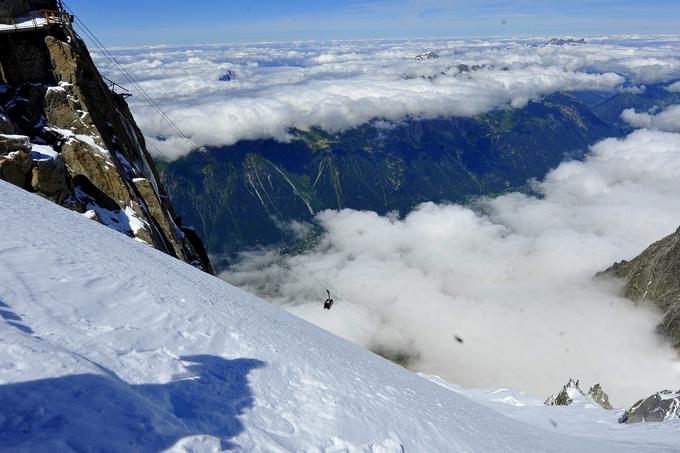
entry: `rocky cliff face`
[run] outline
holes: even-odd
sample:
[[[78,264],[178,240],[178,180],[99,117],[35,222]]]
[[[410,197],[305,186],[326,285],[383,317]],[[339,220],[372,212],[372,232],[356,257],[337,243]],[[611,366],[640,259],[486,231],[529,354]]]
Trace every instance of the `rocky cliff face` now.
[[[599,383],[589,389],[587,396],[588,396],[601,407],[607,410],[612,410],[613,408],[610,402],[608,395],[604,391],[601,385]]]
[[[145,141],[133,118],[123,97],[110,90],[95,67],[84,43],[73,31],[66,14],[55,20],[51,20],[32,29],[0,34],[0,178],[78,212],[160,250],[210,272],[212,268],[201,242],[193,231],[182,226],[176,215],[145,146]],[[4,3],[0,3],[0,18],[12,15],[12,9],[4,9]]]
[[[624,279],[625,283],[623,290],[624,295],[632,300],[640,302],[647,301],[659,307],[664,313],[664,319],[658,327],[659,331],[673,341],[676,347],[680,347],[680,228],[676,232],[653,244],[640,255],[631,261],[621,261],[610,268],[602,275],[609,275]]]
[[[680,419],[680,391],[676,392],[668,390],[664,390],[653,395],[636,403],[620,417],[619,422],[628,424],[644,422],[662,422]]]

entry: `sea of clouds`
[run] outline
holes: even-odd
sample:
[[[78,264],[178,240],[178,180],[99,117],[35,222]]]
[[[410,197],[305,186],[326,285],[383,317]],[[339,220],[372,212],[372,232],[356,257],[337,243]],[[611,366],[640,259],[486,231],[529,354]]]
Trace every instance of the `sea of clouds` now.
[[[671,108],[622,112],[622,119],[639,129],[622,139],[608,139],[594,146],[586,161],[564,163],[532,186],[536,195],[513,193],[464,205],[422,204],[405,217],[349,210],[321,212],[316,219],[323,231],[318,244],[300,256],[281,256],[277,249],[249,252],[222,277],[263,297],[320,326],[368,348],[408,361],[408,366],[469,387],[514,387],[547,397],[573,376],[588,384],[600,382],[621,407],[662,388],[676,388],[680,373],[677,353],[654,332],[662,314],[647,306],[638,306],[618,296],[621,283],[593,278],[618,260],[633,258],[651,243],[674,231],[680,223],[680,108]],[[428,117],[477,114],[501,107],[520,107],[530,100],[558,91],[579,90],[643,92],[647,84],[664,83],[669,91],[680,91],[680,37],[590,38],[585,45],[545,46],[546,39],[375,41],[201,46],[189,48],[117,49],[115,55],[197,146],[225,146],[244,139],[271,138],[287,140],[289,128],[321,127],[331,132],[353,127],[376,118]],[[169,157],[179,157],[189,149],[137,95],[130,100],[136,116],[153,147]],[[94,57],[104,73],[115,79],[114,67],[101,55]],[[321,308],[328,287],[338,303],[330,313]],[[417,61],[415,55],[433,50],[442,58]],[[481,67],[474,71],[458,71],[460,64]],[[305,225],[294,224],[297,231],[309,231]],[[218,80],[229,73],[231,81]]]
[[[113,50],[114,55],[196,146],[224,146],[246,139],[273,138],[286,141],[290,128],[308,129],[315,126],[333,132],[357,126],[376,118],[395,120],[405,117],[470,116],[507,106],[520,107],[529,101],[554,92],[571,90],[640,91],[647,84],[680,78],[680,37],[633,38],[589,38],[586,44],[560,46],[546,45],[547,38],[520,39],[362,41],[278,43],[121,49]],[[139,96],[133,96],[129,101],[139,123],[155,150],[172,159],[185,154],[191,147]],[[95,52],[96,63],[107,76],[124,85],[126,81],[108,58]],[[414,56],[432,50],[441,58],[418,61]],[[481,66],[477,71],[459,72],[458,65]],[[230,81],[219,80],[230,73]],[[677,83],[668,89],[679,90]]]
[[[533,187],[538,196],[513,193],[492,199],[481,199],[469,206],[422,204],[405,217],[349,210],[323,212],[316,218],[325,231],[317,247],[297,257],[280,256],[276,250],[249,252],[221,278],[265,297],[313,323],[368,348],[397,357],[410,356],[409,366],[469,387],[513,387],[544,396],[557,391],[570,376],[590,385],[601,382],[617,404],[627,405],[662,388],[676,388],[680,373],[677,353],[654,332],[661,314],[617,296],[620,283],[593,278],[616,261],[633,258],[651,243],[673,232],[680,224],[680,134],[642,128],[623,139],[608,139],[594,146],[588,160],[562,164]],[[338,303],[330,313],[321,309],[327,285]]]

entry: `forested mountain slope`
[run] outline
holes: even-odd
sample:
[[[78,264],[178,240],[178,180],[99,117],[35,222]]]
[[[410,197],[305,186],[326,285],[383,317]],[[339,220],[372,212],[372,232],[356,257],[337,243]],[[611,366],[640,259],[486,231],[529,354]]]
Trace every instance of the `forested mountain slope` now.
[[[309,221],[321,210],[346,208],[371,210],[382,214],[395,210],[405,213],[421,202],[459,202],[475,196],[492,194],[524,187],[529,178],[540,178],[565,159],[583,157],[590,145],[606,137],[620,135],[620,129],[601,120],[586,106],[570,95],[556,94],[522,108],[496,111],[472,118],[445,118],[433,120],[406,119],[396,123],[373,121],[367,125],[338,134],[329,134],[319,130],[293,132],[295,139],[286,144],[273,140],[243,141],[229,147],[193,153],[170,163],[160,163],[162,176],[173,201],[188,223],[196,226],[212,254],[219,256],[259,245],[267,245],[294,237],[294,232],[281,226],[292,220]]]

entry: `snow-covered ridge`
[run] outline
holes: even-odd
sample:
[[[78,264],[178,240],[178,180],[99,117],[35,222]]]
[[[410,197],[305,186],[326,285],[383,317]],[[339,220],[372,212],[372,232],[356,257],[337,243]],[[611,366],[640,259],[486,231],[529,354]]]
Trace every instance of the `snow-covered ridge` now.
[[[674,451],[678,424],[651,431],[616,424],[617,413],[591,409],[586,413],[521,403],[521,394],[514,395],[515,404],[506,404],[497,393],[467,392],[445,384],[430,382],[192,267],[29,193],[0,181],[0,317],[0,451],[157,451],[172,448],[176,451],[216,451],[226,448],[249,451],[368,452],[533,452]],[[510,416],[527,422],[516,421],[497,412],[501,406]]]

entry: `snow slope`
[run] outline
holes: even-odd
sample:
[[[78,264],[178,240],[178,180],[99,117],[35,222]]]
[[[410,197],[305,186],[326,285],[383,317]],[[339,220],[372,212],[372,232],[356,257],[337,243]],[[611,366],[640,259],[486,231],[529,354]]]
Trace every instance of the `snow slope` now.
[[[635,429],[615,424],[616,413],[592,409],[588,424],[600,416],[602,427],[573,422],[560,429],[561,420],[575,419],[567,410],[519,404],[516,399],[493,392],[467,392],[442,382],[413,374],[196,269],[63,208],[0,181],[0,450],[17,452],[58,451],[217,451],[227,449],[262,452],[605,452],[679,451],[672,436],[655,433],[680,433],[680,425]]]

